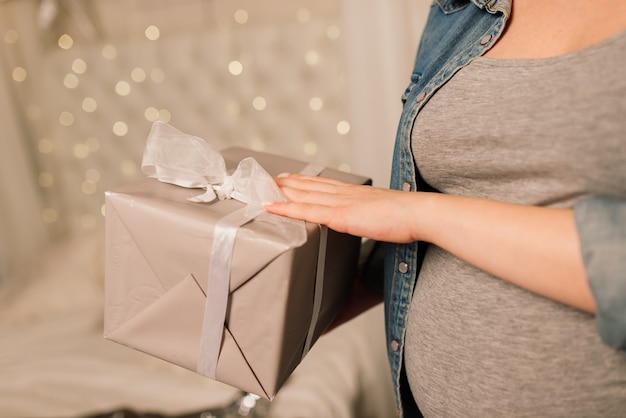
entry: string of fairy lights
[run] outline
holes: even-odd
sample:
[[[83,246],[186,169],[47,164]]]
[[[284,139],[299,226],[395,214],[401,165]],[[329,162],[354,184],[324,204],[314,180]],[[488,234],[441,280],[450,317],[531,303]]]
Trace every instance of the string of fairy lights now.
[[[42,57],[19,62],[27,37],[17,25],[0,34],[5,49],[12,58],[10,78],[20,99],[18,104],[36,154],[38,184],[45,202],[40,219],[58,236],[99,228],[104,216],[103,191],[142,176],[139,165],[146,134],[152,121],[163,120],[202,138],[215,141],[218,147],[235,144],[322,163],[347,171],[352,170],[344,157],[350,150],[350,123],[346,116],[344,100],[345,76],[341,59],[341,31],[335,16],[318,17],[311,9],[299,7],[281,24],[260,24],[251,10],[241,6],[221,17],[222,26],[173,31],[166,25],[140,20],[142,37],[86,40],[70,31],[59,32],[50,48],[42,48]]]

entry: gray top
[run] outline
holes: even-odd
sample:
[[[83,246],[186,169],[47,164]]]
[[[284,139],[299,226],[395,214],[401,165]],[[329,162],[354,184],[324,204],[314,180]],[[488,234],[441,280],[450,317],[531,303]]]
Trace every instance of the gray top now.
[[[415,122],[412,147],[420,171],[427,182],[444,193],[481,197],[530,205],[569,207],[580,197],[592,195],[626,199],[626,31],[586,49],[554,58],[507,60],[478,58],[461,70],[434,95]],[[597,334],[593,316],[528,292],[482,272],[437,247],[430,246],[417,283],[408,321],[405,353],[407,374],[413,394],[426,417],[626,417],[626,354],[604,345]]]

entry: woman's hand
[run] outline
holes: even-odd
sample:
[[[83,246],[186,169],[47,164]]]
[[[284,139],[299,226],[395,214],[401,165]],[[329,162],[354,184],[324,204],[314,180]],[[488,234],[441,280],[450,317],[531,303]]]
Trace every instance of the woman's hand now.
[[[413,222],[409,221],[416,209],[416,194],[368,186],[346,184],[335,180],[318,177],[292,174],[275,179],[290,202],[268,204],[266,208],[267,212],[326,225],[336,231],[377,240],[399,243],[405,243],[418,240],[419,236],[410,228]]]
[[[485,199],[426,192],[402,192],[367,186],[355,186],[328,179],[298,175],[289,175],[276,181],[291,202],[270,204],[266,208],[268,212],[326,225],[337,231],[387,242],[406,243],[420,240],[432,243],[473,265],[495,276],[533,292],[589,312],[595,312],[595,304],[586,279],[572,210],[521,205]]]

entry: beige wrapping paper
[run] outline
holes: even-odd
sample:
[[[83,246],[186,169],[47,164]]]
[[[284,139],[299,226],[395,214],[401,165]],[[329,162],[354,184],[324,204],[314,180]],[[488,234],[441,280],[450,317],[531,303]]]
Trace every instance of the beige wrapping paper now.
[[[195,203],[187,200],[199,193],[195,190],[146,179],[106,193],[105,338],[109,339],[194,371],[197,366],[207,287],[206,279],[209,266],[214,224],[220,219],[245,205],[235,200],[218,200],[208,203]],[[262,216],[238,229],[231,266],[228,309],[215,379],[271,400],[301,360],[312,318],[320,233],[319,225],[306,224],[308,241],[300,247],[290,249],[275,232],[272,224],[264,221]],[[312,337],[313,343],[334,318],[344,303],[354,277],[360,244],[360,238],[328,231],[321,310]],[[306,163],[240,148],[231,148],[222,152],[228,168],[233,170],[244,157],[254,157],[268,173],[274,176],[284,172],[300,172]],[[369,179],[326,168],[320,175],[356,184],[369,184]]]

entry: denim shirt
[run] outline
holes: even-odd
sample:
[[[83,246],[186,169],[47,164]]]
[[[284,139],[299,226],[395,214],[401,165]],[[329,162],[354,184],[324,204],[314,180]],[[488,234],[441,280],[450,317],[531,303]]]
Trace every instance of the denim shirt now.
[[[427,23],[420,42],[410,84],[402,96],[403,106],[396,137],[390,188],[407,192],[432,190],[422,179],[416,167],[411,150],[411,132],[417,115],[433,94],[461,68],[488,50],[501,35],[511,11],[511,0],[435,0],[431,7]],[[626,202],[596,198],[586,198],[577,203],[574,209],[587,273],[597,305],[597,321],[600,334],[605,342],[616,347],[626,347]],[[420,242],[405,244],[385,244],[384,269],[384,289],[386,340],[399,416],[417,417],[421,414],[411,395],[403,368],[403,356],[407,318],[415,284],[427,244]]]

